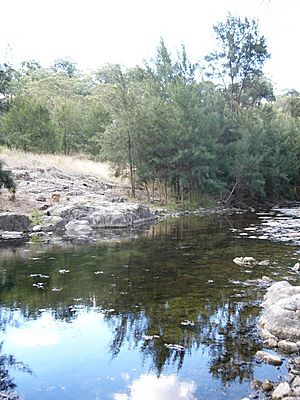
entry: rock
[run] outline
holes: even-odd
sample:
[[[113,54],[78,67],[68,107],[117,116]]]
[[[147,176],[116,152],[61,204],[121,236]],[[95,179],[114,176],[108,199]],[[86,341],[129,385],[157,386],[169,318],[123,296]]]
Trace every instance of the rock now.
[[[264,340],[272,339],[277,341],[277,338],[273,335],[266,329],[262,328],[264,329],[260,329],[259,334],[260,332],[260,337]]]
[[[23,239],[24,238],[24,234],[23,232],[15,231],[4,231],[3,233],[2,231],[1,237],[2,239],[9,240]]]
[[[272,283],[274,281],[272,279],[266,276],[263,276],[262,279],[264,282]]]
[[[92,231],[92,229],[89,223],[89,221],[85,220],[75,220],[70,222],[65,226],[67,235],[71,237],[89,236]]]
[[[273,385],[271,381],[269,380],[265,380],[262,384],[261,386],[263,390],[263,391],[268,392],[272,390],[273,389]]]
[[[289,396],[291,394],[291,390],[289,384],[286,382],[282,382],[277,386],[272,395],[272,400],[280,400],[285,397]]]
[[[256,260],[252,257],[237,257],[232,261],[235,263],[242,266],[248,265],[247,266],[256,264]]]
[[[46,201],[46,197],[45,197],[41,195],[37,197],[36,200],[41,202],[45,202]]]
[[[263,305],[265,309],[259,321],[260,327],[266,329],[277,338],[291,342],[295,342],[300,339],[300,286],[293,286],[286,282],[275,282],[267,291]],[[289,350],[296,349],[296,346],[290,346],[283,342],[282,341],[282,346],[288,346]]]
[[[297,352],[299,350],[297,344],[293,342],[290,342],[285,340],[282,340],[278,341],[278,348],[289,354]]]
[[[299,400],[300,398],[300,388],[299,386],[294,388],[293,387],[292,392],[293,400]]]
[[[278,345],[278,340],[272,339],[267,339],[263,341],[264,346],[268,348],[276,348]]]
[[[296,376],[292,382],[292,385],[291,385],[293,389],[296,387],[300,387],[300,376]]]
[[[300,270],[300,264],[298,261],[292,268],[294,271],[299,272]]]
[[[30,176],[28,171],[26,170],[13,170],[12,172],[16,180],[23,180],[28,181],[30,180]]]
[[[255,355],[255,358],[260,362],[264,362],[269,364],[276,365],[278,366],[282,364],[283,360],[279,357],[263,351],[257,351]]]
[[[87,220],[92,228],[98,229],[101,228],[126,228],[152,220],[156,218],[154,213],[146,206],[138,204],[118,203],[103,202],[100,204],[90,203],[55,206],[49,210],[52,215],[60,216],[70,222],[74,220]]]
[[[0,230],[9,231],[20,231],[24,232],[29,231],[29,229],[30,221],[28,216],[24,214],[20,214],[14,213],[6,212],[0,214]]]
[[[263,260],[257,263],[259,264],[257,265],[262,266],[266,266],[270,265],[270,260]]]
[[[56,231],[65,229],[65,224],[66,226],[67,221],[61,217],[57,216],[45,216],[44,222],[45,222],[42,226],[42,230],[45,231]]]
[[[32,227],[32,232],[40,232],[42,229],[42,225],[36,225]]]

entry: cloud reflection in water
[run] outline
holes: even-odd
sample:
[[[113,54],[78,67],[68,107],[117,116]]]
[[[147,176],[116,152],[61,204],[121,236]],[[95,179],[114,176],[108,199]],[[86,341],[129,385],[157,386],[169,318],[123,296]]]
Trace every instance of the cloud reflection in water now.
[[[194,382],[190,381],[179,381],[176,375],[163,376],[158,377],[154,375],[143,374],[137,379],[133,381],[132,385],[129,386],[130,390],[130,394],[118,393],[114,393],[114,400],[141,400],[139,399],[148,400],[196,400],[194,394],[196,390],[196,386]]]

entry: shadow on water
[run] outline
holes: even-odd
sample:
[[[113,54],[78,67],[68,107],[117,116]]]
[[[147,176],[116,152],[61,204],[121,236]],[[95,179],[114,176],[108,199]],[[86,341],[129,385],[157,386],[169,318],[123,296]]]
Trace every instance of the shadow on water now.
[[[21,325],[29,321],[39,320],[46,312],[50,312],[54,320],[72,325],[76,319],[86,313],[94,313],[96,317],[101,315],[110,335],[105,345],[111,359],[117,362],[124,350],[129,357],[137,352],[141,358],[136,368],[142,374],[144,365],[158,377],[171,372],[177,374],[181,371],[189,379],[196,380],[200,378],[194,371],[198,362],[212,381],[222,385],[249,383],[253,377],[255,368],[254,353],[262,347],[257,335],[256,324],[260,309],[259,305],[264,292],[264,286],[260,285],[258,279],[265,275],[278,279],[286,273],[286,260],[293,257],[294,247],[236,235],[246,227],[255,226],[260,223],[255,214],[226,217],[218,216],[180,218],[156,224],[137,239],[111,243],[49,251],[41,248],[34,254],[28,251],[26,257],[2,258],[0,265],[0,298],[3,317],[9,310],[22,321]],[[236,256],[253,256],[259,260],[267,258],[272,260],[269,266],[257,267],[242,267],[231,262]],[[10,364],[29,370],[10,357],[2,359],[3,371],[8,374]],[[7,383],[13,385],[2,390],[12,390],[14,384],[8,376]],[[200,388],[196,394],[203,396],[200,382],[196,382]]]

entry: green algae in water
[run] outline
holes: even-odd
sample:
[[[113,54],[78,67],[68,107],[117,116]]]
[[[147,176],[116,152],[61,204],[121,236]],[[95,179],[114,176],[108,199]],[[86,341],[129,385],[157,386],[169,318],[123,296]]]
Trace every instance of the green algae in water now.
[[[237,399],[248,395],[252,378],[276,378],[280,372],[273,367],[255,364],[254,353],[262,347],[256,331],[256,324],[265,287],[257,282],[264,274],[279,280],[288,274],[287,263],[291,263],[297,248],[267,241],[236,235],[238,231],[248,232],[243,228],[259,224],[257,217],[253,214],[231,216],[185,217],[156,224],[137,239],[57,250],[41,251],[33,256],[17,256],[10,258],[2,257],[0,268],[0,290],[3,354],[12,354],[34,373],[9,369],[10,374],[17,385],[18,392],[26,399],[92,399],[136,400],[141,398],[158,399]],[[237,256],[253,256],[258,260],[271,259],[269,266],[242,267],[231,262]]]

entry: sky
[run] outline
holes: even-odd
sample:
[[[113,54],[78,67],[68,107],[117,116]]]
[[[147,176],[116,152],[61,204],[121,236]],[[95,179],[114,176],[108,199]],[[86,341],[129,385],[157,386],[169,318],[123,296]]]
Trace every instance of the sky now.
[[[271,79],[277,90],[294,89],[300,91],[300,75],[299,71],[300,57],[297,44],[300,37],[300,0],[8,0],[1,0],[1,10],[0,62],[10,62],[16,66],[23,60],[36,60],[46,67],[50,66],[56,59],[70,57],[78,63],[79,68],[85,71],[99,68],[106,63],[118,63],[127,67],[139,65],[154,56],[161,37],[163,38],[169,50],[175,55],[183,43],[187,49],[188,57],[193,61],[200,61],[216,47],[213,29],[213,25],[226,19],[228,13],[244,18],[245,16],[257,19],[261,34],[266,37],[268,49],[272,56],[265,66],[265,73]]]

